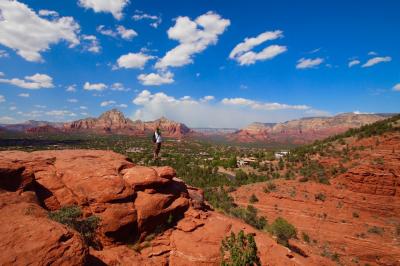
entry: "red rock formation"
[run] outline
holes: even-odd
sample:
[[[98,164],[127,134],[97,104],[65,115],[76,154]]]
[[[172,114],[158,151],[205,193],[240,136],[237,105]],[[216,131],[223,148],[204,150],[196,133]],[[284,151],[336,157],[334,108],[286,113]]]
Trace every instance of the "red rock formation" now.
[[[172,168],[166,167],[151,168],[135,166],[123,156],[109,151],[79,150],[60,150],[58,151],[40,151],[29,153],[17,151],[0,152],[0,232],[2,236],[0,240],[0,264],[13,264],[18,265],[33,264],[82,265],[84,261],[97,265],[104,263],[111,265],[219,265],[220,259],[219,251],[221,240],[232,231],[236,232],[243,230],[254,233],[263,265],[327,265],[331,264],[328,260],[312,254],[306,258],[292,252],[286,248],[277,244],[268,234],[256,230],[238,220],[204,209],[203,194],[201,190],[187,187],[184,182],[175,177],[176,173]],[[86,246],[75,232],[62,225],[48,219],[46,210],[56,210],[67,205],[79,205],[86,217],[93,215],[100,217],[100,226],[96,232],[96,238],[101,244],[99,250],[90,249],[88,256]],[[176,222],[175,226],[160,231],[159,228],[166,225],[167,221],[172,219]],[[142,241],[140,250],[132,247],[133,241],[138,239]],[[159,232],[155,237],[152,232]]]
[[[387,118],[387,116],[382,115],[346,113],[331,117],[304,118],[297,120],[293,120],[283,123],[272,124],[258,123],[254,123],[245,128],[238,131],[228,136],[229,139],[241,142],[263,142],[292,143],[297,144],[308,143],[318,139],[323,139],[330,136],[342,133],[351,128],[357,128],[363,125],[372,123]]]
[[[192,132],[191,130],[181,123],[176,122],[163,118],[153,121],[147,122],[143,122],[139,120],[133,121],[125,117],[122,112],[115,109],[113,109],[104,113],[98,118],[91,118],[83,119],[64,124],[64,132],[88,132],[102,134],[107,133],[133,135],[143,135],[152,133],[158,125],[161,129],[163,136],[169,137],[180,138]]]
[[[399,239],[400,215],[400,132],[358,140],[353,138],[345,139],[346,144],[333,143],[334,147],[340,151],[348,145],[348,162],[343,162],[344,155],[332,156],[327,152],[323,155],[315,155],[311,158],[320,162],[327,170],[342,164],[348,170],[344,173],[330,178],[331,186],[312,182],[300,182],[296,180],[274,180],[278,190],[269,193],[264,192],[265,183],[261,183],[244,186],[232,193],[236,203],[247,207],[250,195],[255,194],[259,201],[253,206],[271,222],[279,216],[284,217],[298,229],[301,244],[306,246],[313,254],[332,254],[337,253],[342,265],[400,265],[400,252]],[[301,237],[303,231],[310,236],[310,243],[306,243]],[[323,194],[326,198],[322,201],[315,197],[319,194]]]

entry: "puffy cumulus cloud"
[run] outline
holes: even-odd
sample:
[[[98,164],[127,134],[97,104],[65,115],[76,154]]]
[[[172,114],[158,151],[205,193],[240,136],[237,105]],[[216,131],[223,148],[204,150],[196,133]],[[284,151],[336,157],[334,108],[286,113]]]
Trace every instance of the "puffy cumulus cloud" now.
[[[296,66],[297,69],[303,69],[314,68],[318,66],[324,62],[324,59],[320,58],[310,59],[302,58],[298,60],[298,64]]]
[[[101,108],[102,107],[105,107],[110,106],[116,104],[116,102],[112,100],[108,100],[110,101],[104,101],[100,103]]]
[[[0,103],[7,101],[6,100],[4,96],[2,95],[0,95]]]
[[[228,98],[218,101],[212,96],[207,96],[196,99],[189,96],[178,98],[168,95],[162,92],[156,93],[152,93],[148,90],[143,90],[132,101],[137,108],[131,119],[152,120],[165,116],[174,120],[182,122],[191,127],[230,127],[239,128],[256,121],[261,122],[280,122],[302,117],[307,116],[314,116],[318,112],[321,114],[323,112],[304,105],[291,105],[279,103],[265,103],[243,98]]]
[[[76,86],[76,84],[72,84],[72,85],[67,86],[66,91],[69,92],[76,92],[77,91]]]
[[[79,5],[87,9],[93,9],[94,12],[97,13],[101,12],[110,13],[117,19],[120,20],[123,16],[122,10],[129,4],[129,0],[79,0]]]
[[[117,83],[113,83],[110,88],[111,90],[116,91],[130,91],[130,89],[129,88],[125,88],[125,87],[122,83],[116,82]]]
[[[355,60],[351,60],[348,64],[349,69],[350,68],[361,63],[359,60],[353,59]]]
[[[283,32],[279,30],[275,31],[267,31],[261,34],[256,37],[249,38],[245,38],[245,40],[234,47],[229,56],[229,58],[237,61],[241,65],[249,65],[253,64],[257,61],[261,61],[271,59],[282,53],[283,53],[287,50],[286,46],[275,45],[271,45],[258,52],[250,51],[255,47],[264,43],[265,42],[283,37]]]
[[[389,56],[385,56],[387,57],[375,57],[370,59],[365,63],[361,66],[364,68],[373,66],[377,64],[387,62],[389,62],[393,59]]]
[[[30,94],[28,93],[21,93],[17,95],[20,97],[25,98],[29,98],[30,96]]]
[[[52,88],[54,87],[53,83],[53,79],[49,76],[44,74],[40,74],[38,73],[36,74],[31,76],[27,76],[22,79],[15,78],[11,79],[0,79],[0,83],[5,83],[20,87],[21,88],[27,89],[31,89]]]
[[[127,29],[123,26],[118,26],[117,29],[118,34],[124,39],[126,40],[130,40],[138,35],[137,32],[132,29]]]
[[[174,77],[173,73],[172,73],[168,71],[166,72],[155,73],[145,74],[140,74],[138,77],[138,79],[142,85],[148,86],[152,86],[153,85],[157,86],[165,84],[170,84],[174,82],[173,76]]]
[[[230,20],[224,19],[219,15],[213,12],[209,12],[198,17],[193,21],[188,17],[180,17],[176,18],[175,24],[173,27],[169,28],[167,32],[170,39],[178,41],[179,45],[166,53],[165,56],[156,63],[155,67],[159,69],[165,69],[168,67],[178,67],[189,64],[193,62],[192,56],[203,51],[210,45],[216,44],[218,40],[218,36],[221,35],[230,24]]]
[[[394,91],[399,91],[400,93],[400,83],[397,83],[393,88]]]
[[[1,18],[0,27],[0,44],[14,50],[27,61],[36,62],[44,61],[40,53],[49,49],[50,44],[55,44],[63,40],[68,42],[70,47],[74,47],[80,43],[79,39],[77,35],[81,27],[76,23],[72,17],[56,17],[51,20],[47,20],[39,16],[25,4],[15,1],[0,1]]]
[[[132,29],[128,29],[121,25],[116,27],[116,30],[114,30],[107,28],[103,25],[99,25],[96,29],[97,31],[103,35],[109,36],[112,37],[117,38],[118,36],[125,40],[131,40],[139,34],[134,30]]]
[[[106,89],[107,87],[107,85],[103,83],[95,83],[85,82],[84,86],[83,87],[84,90],[93,91],[93,90],[96,91],[102,91]]]
[[[136,21],[145,20],[149,20],[151,21],[150,26],[154,28],[158,28],[158,27],[162,22],[162,18],[159,16],[147,14],[142,11],[136,10],[134,15],[131,17]]]
[[[98,53],[101,51],[101,47],[99,42],[96,36],[92,35],[82,35],[82,39],[84,42],[84,49],[90,52],[94,53]]]
[[[154,57],[141,52],[137,53],[130,53],[120,56],[117,61],[117,67],[122,68],[132,68],[141,69],[144,67],[148,60],[152,59]]]

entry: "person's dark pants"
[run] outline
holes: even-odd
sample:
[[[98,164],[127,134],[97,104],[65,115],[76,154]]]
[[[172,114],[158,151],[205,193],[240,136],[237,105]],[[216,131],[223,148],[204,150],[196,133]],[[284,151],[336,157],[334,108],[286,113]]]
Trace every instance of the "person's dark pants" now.
[[[155,143],[154,152],[154,158],[158,158],[159,153],[161,148],[161,143]]]

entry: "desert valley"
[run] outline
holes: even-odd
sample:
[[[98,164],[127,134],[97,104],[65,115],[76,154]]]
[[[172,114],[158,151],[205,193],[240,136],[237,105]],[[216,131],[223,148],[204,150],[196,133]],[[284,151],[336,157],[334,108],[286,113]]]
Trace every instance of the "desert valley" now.
[[[164,0],[0,0],[0,266],[380,266],[400,266],[400,1],[389,0],[344,1],[286,0],[206,0],[202,1]]]

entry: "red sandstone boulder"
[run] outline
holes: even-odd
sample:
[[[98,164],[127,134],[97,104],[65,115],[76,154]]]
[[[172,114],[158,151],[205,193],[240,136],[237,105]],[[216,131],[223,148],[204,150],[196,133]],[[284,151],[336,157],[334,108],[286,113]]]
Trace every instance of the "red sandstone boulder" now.
[[[83,265],[88,252],[86,246],[78,233],[58,223],[47,218],[47,214],[35,201],[32,195],[26,195],[20,196],[15,193],[0,193],[0,251],[0,265]]]

